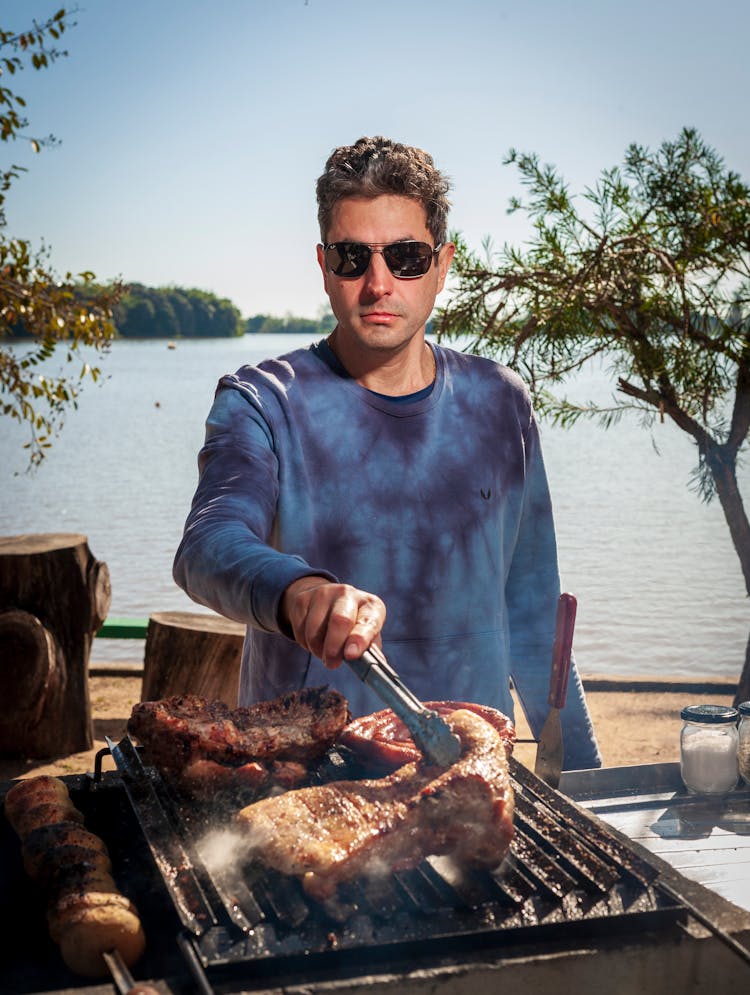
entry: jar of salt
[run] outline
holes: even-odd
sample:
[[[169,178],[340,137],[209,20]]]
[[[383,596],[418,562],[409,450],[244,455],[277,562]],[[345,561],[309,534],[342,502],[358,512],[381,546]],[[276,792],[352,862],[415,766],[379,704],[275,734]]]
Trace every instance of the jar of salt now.
[[[682,721],[680,761],[682,779],[690,792],[713,794],[728,792],[736,786],[738,778],[738,735],[737,726],[738,710],[732,707],[708,704],[686,706],[681,712]]]
[[[739,704],[738,709],[740,720],[738,730],[738,744],[739,772],[746,784],[750,785],[750,700]]]

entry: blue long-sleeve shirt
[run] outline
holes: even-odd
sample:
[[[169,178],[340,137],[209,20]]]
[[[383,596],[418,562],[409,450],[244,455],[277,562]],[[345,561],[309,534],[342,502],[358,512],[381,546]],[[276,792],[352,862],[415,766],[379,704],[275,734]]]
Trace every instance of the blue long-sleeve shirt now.
[[[200,479],[173,568],[175,579],[194,600],[247,625],[240,681],[240,702],[245,704],[305,686],[327,683],[346,695],[354,716],[376,710],[381,704],[345,664],[332,672],[280,631],[278,608],[285,587],[302,576],[319,573],[381,596],[387,607],[382,648],[408,687],[424,700],[448,699],[480,702],[514,715],[509,683],[511,677],[535,736],[545,720],[559,581],[553,516],[538,434],[527,390],[515,374],[495,362],[433,345],[437,374],[430,396],[406,402],[372,393],[335,366],[323,342],[222,378],[207,421],[206,440],[199,456]],[[578,673],[573,667],[562,717],[566,768],[599,766],[600,760]]]

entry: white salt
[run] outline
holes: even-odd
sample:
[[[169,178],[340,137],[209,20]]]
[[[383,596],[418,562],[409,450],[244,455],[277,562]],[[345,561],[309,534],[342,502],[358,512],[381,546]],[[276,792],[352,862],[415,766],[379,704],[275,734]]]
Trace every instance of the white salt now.
[[[721,793],[731,790],[736,786],[738,775],[737,745],[734,737],[706,731],[706,733],[692,736],[682,744],[681,759],[681,775],[686,786],[690,791],[698,793]]]

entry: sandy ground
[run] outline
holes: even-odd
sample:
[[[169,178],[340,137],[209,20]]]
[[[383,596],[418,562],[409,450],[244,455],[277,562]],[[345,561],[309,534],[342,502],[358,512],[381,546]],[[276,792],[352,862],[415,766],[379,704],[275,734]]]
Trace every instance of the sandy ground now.
[[[593,682],[593,687],[587,687],[587,696],[605,767],[679,760],[680,709],[685,705],[700,702],[732,704],[732,686],[727,682],[725,691],[711,684],[709,691],[698,688],[676,688],[673,683],[666,681],[655,690],[629,690],[639,682],[623,680],[615,682]],[[123,735],[132,706],[140,700],[141,678],[132,676],[92,676],[90,686],[95,744],[91,751],[43,761],[23,758],[0,758],[0,781],[44,773],[60,776],[93,770],[96,753],[105,746],[104,737],[108,736],[117,742]],[[516,748],[517,759],[533,767],[536,746],[519,743]],[[517,709],[519,740],[531,735]],[[105,770],[114,768],[108,755],[102,764]]]

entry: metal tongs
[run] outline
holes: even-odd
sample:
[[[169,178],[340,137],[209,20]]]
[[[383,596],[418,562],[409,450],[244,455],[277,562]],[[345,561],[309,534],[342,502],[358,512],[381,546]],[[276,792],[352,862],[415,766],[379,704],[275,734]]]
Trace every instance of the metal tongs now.
[[[405,724],[417,746],[430,762],[443,767],[449,766],[458,760],[461,748],[459,738],[452,733],[447,723],[436,711],[429,709],[405,686],[380,649],[374,643],[359,659],[345,661],[360,679],[374,691],[380,698]]]

